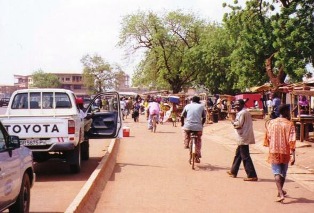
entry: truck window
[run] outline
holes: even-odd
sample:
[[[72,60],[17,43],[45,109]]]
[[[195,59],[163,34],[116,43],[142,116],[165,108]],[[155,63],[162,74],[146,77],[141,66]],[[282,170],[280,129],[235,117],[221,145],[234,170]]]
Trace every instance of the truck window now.
[[[16,95],[13,100],[12,109],[27,109],[28,107],[28,93],[20,93]]]
[[[30,109],[36,109],[40,108],[41,104],[41,96],[40,92],[31,92],[30,95]]]
[[[43,103],[42,108],[45,109],[49,109],[53,108],[53,93],[51,92],[43,92],[42,95],[42,105]]]
[[[56,108],[71,108],[72,106],[70,99],[70,97],[65,93],[57,93],[59,92],[55,93]]]

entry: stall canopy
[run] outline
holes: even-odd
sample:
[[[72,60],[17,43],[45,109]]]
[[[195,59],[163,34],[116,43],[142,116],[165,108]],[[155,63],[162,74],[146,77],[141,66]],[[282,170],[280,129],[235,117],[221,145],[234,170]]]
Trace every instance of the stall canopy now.
[[[251,92],[258,92],[269,91],[273,88],[272,87],[270,83],[265,83],[264,85],[252,87],[249,89]]]

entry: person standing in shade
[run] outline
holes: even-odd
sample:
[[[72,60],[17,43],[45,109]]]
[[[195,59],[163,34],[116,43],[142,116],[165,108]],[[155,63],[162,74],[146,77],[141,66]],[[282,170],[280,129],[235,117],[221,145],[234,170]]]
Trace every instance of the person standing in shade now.
[[[279,98],[277,93],[274,93],[272,97],[272,109],[271,118],[274,119],[278,117],[279,117],[279,107],[281,103],[281,102],[280,98]]]
[[[230,177],[236,178],[238,174],[239,168],[242,161],[243,161],[244,168],[246,172],[247,176],[243,181],[257,181],[258,179],[253,163],[252,158],[251,160],[249,149],[249,145],[255,143],[255,139],[253,129],[253,125],[252,118],[249,112],[244,108],[245,104],[244,100],[240,99],[236,100],[234,106],[237,112],[235,120],[232,123],[237,134],[237,142],[238,146],[236,150],[235,155],[231,169],[227,172]]]
[[[270,96],[266,102],[267,108],[267,114],[270,119],[270,115],[272,110],[272,97]]]
[[[285,181],[289,163],[290,162],[292,166],[295,162],[295,152],[296,136],[294,123],[290,121],[290,107],[286,104],[282,104],[279,108],[280,117],[277,118],[270,121],[267,126],[266,139],[266,144],[264,141],[264,146],[269,147],[268,161],[271,165],[272,171],[273,172],[278,192],[277,197],[278,197],[277,202],[283,202],[284,198],[287,193],[283,188]]]

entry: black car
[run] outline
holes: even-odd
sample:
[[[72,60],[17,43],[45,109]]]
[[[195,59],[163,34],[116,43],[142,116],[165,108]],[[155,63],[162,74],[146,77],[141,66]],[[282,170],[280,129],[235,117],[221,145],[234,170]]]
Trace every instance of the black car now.
[[[7,106],[8,106],[8,105],[10,98],[1,98],[0,101],[0,107]]]

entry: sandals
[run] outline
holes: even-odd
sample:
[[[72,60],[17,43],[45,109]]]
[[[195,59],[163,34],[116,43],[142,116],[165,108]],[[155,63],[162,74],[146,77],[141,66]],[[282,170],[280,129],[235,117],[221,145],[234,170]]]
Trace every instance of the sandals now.
[[[196,163],[200,163],[200,159],[197,157],[196,156],[195,161]]]
[[[278,202],[283,203],[283,202],[285,198],[283,197],[281,198],[279,198],[275,201]]]
[[[283,198],[282,196],[281,198],[279,193],[277,194],[278,200],[277,198],[276,202],[284,203],[283,202],[287,193],[285,190],[281,190],[283,191]]]
[[[285,190],[281,190],[283,191],[283,196],[285,197],[287,193]],[[280,194],[278,192],[277,197],[280,197]]]

